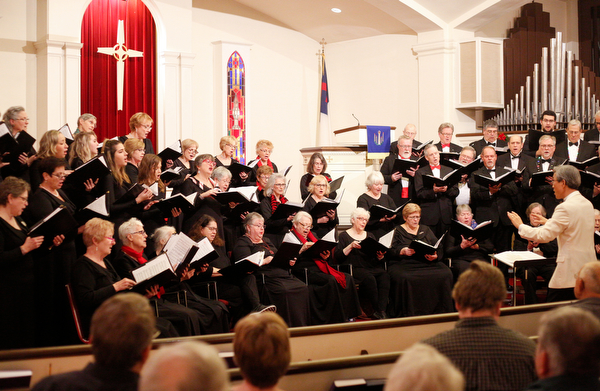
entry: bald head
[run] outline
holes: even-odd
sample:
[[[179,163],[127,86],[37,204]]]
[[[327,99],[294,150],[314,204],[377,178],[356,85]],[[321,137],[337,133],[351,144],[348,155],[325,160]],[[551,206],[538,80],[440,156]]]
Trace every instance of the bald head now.
[[[596,261],[592,261],[585,264],[579,272],[578,277],[576,281],[575,292],[577,299],[583,299],[593,297],[600,297],[600,262]]]

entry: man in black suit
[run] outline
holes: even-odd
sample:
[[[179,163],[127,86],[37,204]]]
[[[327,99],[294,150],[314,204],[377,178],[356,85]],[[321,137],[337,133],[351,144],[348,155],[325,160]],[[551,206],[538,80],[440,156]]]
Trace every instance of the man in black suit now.
[[[388,189],[387,193],[393,200],[396,205],[401,205],[413,197],[414,191],[413,178],[417,169],[408,170],[403,173],[397,171],[393,173],[394,163],[397,159],[410,160],[412,149],[412,140],[407,135],[403,135],[398,138],[396,153],[392,154],[386,157],[381,168],[381,172],[384,178],[384,183],[388,185]]]
[[[403,135],[409,137],[412,143],[412,148],[417,148],[421,143],[415,139],[417,132],[416,126],[410,123],[405,126],[405,127],[403,131]],[[390,153],[397,153],[397,141],[393,141],[390,146]],[[416,157],[420,157],[422,153],[422,151],[418,154],[414,153],[415,158]]]
[[[596,129],[592,129],[585,132],[584,135],[584,140],[589,142],[590,141],[599,141],[600,139],[600,111],[597,111],[595,115],[595,121]]]
[[[566,157],[571,161],[582,162],[596,155],[596,147],[584,140],[581,140],[581,121],[574,119],[569,122],[566,130],[567,142],[562,143],[558,143],[556,153],[560,156]]]
[[[446,186],[438,186],[434,185],[431,189],[423,186],[423,175],[431,175],[439,178],[448,174],[453,171],[451,168],[440,165],[440,154],[437,148],[433,145],[428,145],[425,149],[424,154],[429,164],[424,167],[418,169],[414,178],[414,187],[417,199],[422,210],[421,215],[421,223],[429,226],[438,238],[447,231],[453,216],[453,202],[459,192],[456,184],[450,187]]]
[[[475,220],[480,223],[491,219],[495,228],[492,238],[496,251],[501,252],[511,250],[511,239],[514,229],[512,224],[506,213],[515,209],[512,199],[516,197],[519,191],[514,181],[512,181],[504,185],[498,184],[494,186],[490,185],[485,187],[476,182],[475,175],[479,175],[495,179],[509,171],[497,164],[497,155],[493,146],[484,146],[481,156],[484,166],[476,171],[470,181],[471,197],[471,202],[475,212]]]
[[[496,121],[492,120],[486,120],[483,125],[483,138],[471,143],[470,146],[474,148],[477,155],[480,155],[484,147],[488,145],[497,148],[502,148],[507,146],[507,142],[503,140],[498,140],[498,125]]]
[[[542,117],[540,121],[541,127],[541,132],[549,133],[554,131],[557,123],[556,120],[556,112],[549,110],[547,110],[542,113]],[[536,150],[531,150],[529,144],[529,136],[526,136],[524,143],[523,152],[528,155],[532,157],[538,157],[542,155],[542,151],[540,147]],[[565,141],[563,140],[556,140],[559,144]]]
[[[532,187],[530,180],[524,180],[523,187],[528,197],[528,203],[538,202],[543,205],[547,212],[548,217],[551,217],[555,209],[559,202],[555,197],[552,185],[553,181],[553,173],[551,172],[555,167],[563,164],[567,161],[565,158],[555,155],[556,145],[556,141],[555,137],[548,135],[543,135],[539,141],[539,146],[542,151],[542,155],[536,159],[527,167],[527,171],[532,175],[537,172],[549,172],[546,178],[546,184],[538,186]]]
[[[440,141],[435,145],[440,152],[453,152],[460,153],[463,148],[458,145],[451,142],[454,130],[454,126],[450,123],[442,123],[438,129],[438,134]]]
[[[530,156],[523,153],[523,140],[521,135],[514,135],[509,138],[508,146],[509,148],[509,153],[498,156],[496,165],[500,167],[508,167],[522,172],[521,174],[517,174],[515,178],[515,183],[519,191],[515,200],[513,200],[517,212],[524,218],[525,214],[524,213],[528,205],[526,196],[522,184],[530,179],[531,175],[526,168],[535,165],[535,159]]]

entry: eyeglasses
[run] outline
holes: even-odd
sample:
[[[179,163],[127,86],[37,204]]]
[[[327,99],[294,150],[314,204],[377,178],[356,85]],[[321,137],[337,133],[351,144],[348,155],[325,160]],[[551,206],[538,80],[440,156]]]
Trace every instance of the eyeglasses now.
[[[420,219],[421,216],[419,215],[415,216],[407,216],[406,219],[416,220]]]
[[[265,153],[269,153],[272,151],[269,149],[259,149],[259,152]]]
[[[235,145],[229,144],[225,144],[226,147],[230,147],[235,149],[237,147]]]
[[[140,231],[133,232],[130,234],[134,235],[139,234],[143,236],[147,236],[146,232],[144,230],[140,230]]]
[[[320,187],[324,188],[327,187],[327,184],[315,184],[314,187]]]
[[[64,173],[62,174],[53,174],[51,175],[59,179],[63,179],[67,177],[68,175]]]
[[[275,183],[274,186],[281,187],[285,186],[285,183]]]
[[[251,226],[252,226],[259,229],[265,229],[266,227],[266,225],[262,224],[251,224]]]
[[[364,222],[366,222],[369,220],[365,217],[356,217],[356,221],[357,220]]]
[[[210,227],[208,226],[203,228],[207,229],[212,232],[216,232],[218,228],[216,227]]]
[[[204,163],[205,163],[212,166],[212,165],[216,165],[216,162],[213,161],[209,159],[206,159],[201,162]]]
[[[22,121],[27,122],[31,119],[27,118],[19,118],[15,120],[20,121]]]
[[[145,152],[145,149],[143,148],[139,148],[141,149],[136,149],[133,151],[140,152]]]
[[[312,229],[313,227],[313,225],[311,224],[305,224],[300,222],[296,223],[306,229]]]
[[[148,130],[152,129],[152,125],[141,125],[141,127],[145,129],[150,129]]]
[[[550,148],[554,147],[554,145],[550,144],[540,144],[540,148],[545,148],[543,149]]]
[[[451,136],[454,134],[452,133],[441,133],[441,135],[446,136]]]
[[[19,199],[20,197],[23,201],[28,202],[28,197],[20,196],[18,196]]]
[[[407,148],[412,148],[412,145],[405,145],[397,144],[398,146],[398,148],[405,148],[409,149]]]

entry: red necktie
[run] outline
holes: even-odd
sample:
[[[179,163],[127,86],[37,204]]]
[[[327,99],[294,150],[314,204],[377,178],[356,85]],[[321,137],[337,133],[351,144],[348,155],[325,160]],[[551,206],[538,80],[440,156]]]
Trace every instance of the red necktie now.
[[[436,165],[438,166],[430,166],[432,170],[435,169],[441,169],[441,165]]]
[[[442,148],[444,148],[448,147],[449,149],[450,145],[451,144],[441,144]]]

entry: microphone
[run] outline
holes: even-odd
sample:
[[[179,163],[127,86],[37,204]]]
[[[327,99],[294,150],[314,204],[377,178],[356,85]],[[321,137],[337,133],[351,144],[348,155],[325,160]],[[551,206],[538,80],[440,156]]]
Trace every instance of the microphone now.
[[[357,126],[360,126],[360,122],[357,117],[353,114],[351,114],[354,118],[355,119],[357,120],[358,124]]]

